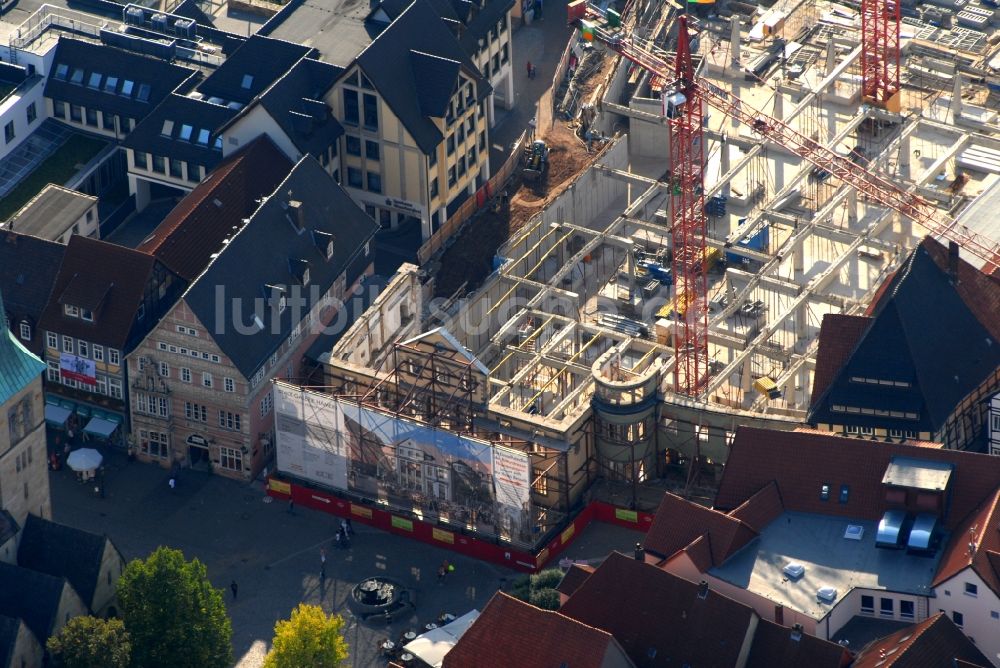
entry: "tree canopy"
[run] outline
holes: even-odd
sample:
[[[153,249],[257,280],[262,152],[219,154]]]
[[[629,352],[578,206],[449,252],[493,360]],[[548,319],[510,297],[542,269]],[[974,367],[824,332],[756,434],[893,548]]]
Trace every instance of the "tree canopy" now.
[[[327,615],[320,606],[300,604],[292,612],[289,620],[281,620],[277,622],[271,651],[265,657],[264,668],[299,668],[306,666],[313,668],[338,668],[348,656],[348,646],[342,634],[343,620],[339,615]]]
[[[128,668],[131,660],[131,644],[129,635],[120,619],[105,620],[89,616],[80,616],[72,619],[55,635],[48,639],[47,648],[50,654],[50,667],[55,668]]]
[[[128,564],[118,582],[117,589],[124,624],[131,637],[133,665],[145,668],[168,665],[172,668],[227,668],[232,662],[231,623],[225,608],[222,590],[213,588],[208,579],[206,567],[199,560],[186,561],[179,550],[161,547],[144,560],[134,560]]]

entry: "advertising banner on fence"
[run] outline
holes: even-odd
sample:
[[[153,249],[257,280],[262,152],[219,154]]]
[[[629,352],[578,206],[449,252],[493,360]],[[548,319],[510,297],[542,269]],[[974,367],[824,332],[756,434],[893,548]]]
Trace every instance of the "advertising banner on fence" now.
[[[344,431],[342,414],[337,410],[333,397],[316,393],[292,391],[287,386],[275,385],[274,392],[278,469],[318,483],[344,490],[348,489],[347,450],[342,435]]]
[[[531,464],[527,453],[500,446],[493,446],[493,469],[495,496],[497,505],[498,523],[501,531],[512,537],[520,538],[525,531],[530,531]]]

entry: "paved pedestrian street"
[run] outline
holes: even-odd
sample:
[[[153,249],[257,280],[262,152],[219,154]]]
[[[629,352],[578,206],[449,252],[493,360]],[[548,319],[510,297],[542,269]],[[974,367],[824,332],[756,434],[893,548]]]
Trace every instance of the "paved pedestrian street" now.
[[[51,472],[53,516],[57,522],[109,535],[127,559],[144,557],[161,544],[182,550],[187,558],[196,557],[206,564],[212,583],[223,591],[233,624],[234,654],[238,668],[260,667],[277,619],[286,618],[298,602],[317,603],[346,617],[351,667],[381,666],[375,645],[387,636],[395,639],[408,629],[418,630],[444,612],[460,615],[473,608],[481,609],[498,588],[517,573],[354,523],[355,536],[349,549],[337,548],[333,540],[340,518],[298,507],[291,516],[284,502],[269,502],[259,483],[249,485],[195,471],[181,470],[176,491],[168,488],[169,471],[154,466],[127,462],[122,454],[108,454],[106,498],[99,498],[91,486],[77,482],[71,470]],[[417,591],[416,613],[387,627],[383,622],[359,623],[347,609],[346,600],[350,587],[370,574],[389,575]],[[584,559],[604,557],[609,549],[630,550],[639,534],[611,526],[591,525],[568,550],[567,557]],[[457,567],[441,585],[437,581],[437,569],[445,558]],[[325,581],[320,578],[322,548],[327,556]],[[238,583],[238,596],[234,601],[229,584]]]

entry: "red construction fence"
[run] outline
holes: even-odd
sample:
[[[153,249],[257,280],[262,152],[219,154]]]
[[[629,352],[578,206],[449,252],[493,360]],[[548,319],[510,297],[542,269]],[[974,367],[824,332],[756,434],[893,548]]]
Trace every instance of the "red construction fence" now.
[[[609,523],[644,532],[648,531],[653,519],[653,514],[620,508],[600,501],[591,501],[565,528],[537,553],[519,550],[431,523],[422,521],[380,508],[356,503],[332,493],[312,488],[272,476],[268,478],[267,493],[274,498],[293,501],[295,505],[325,512],[366,524],[385,531],[451,550],[464,555],[527,573],[537,572],[554,559],[594,520]]]

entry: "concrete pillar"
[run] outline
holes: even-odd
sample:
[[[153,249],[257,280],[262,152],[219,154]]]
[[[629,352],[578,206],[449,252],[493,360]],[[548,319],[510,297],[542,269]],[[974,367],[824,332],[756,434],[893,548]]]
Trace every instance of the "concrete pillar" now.
[[[508,70],[504,80],[506,108],[511,111],[514,107],[514,90],[512,68],[508,66]]]
[[[826,75],[829,75],[836,68],[836,51],[833,40],[827,41],[826,64]]]
[[[741,28],[739,15],[733,14],[731,21],[731,64],[734,69],[739,70],[741,63]]]
[[[902,178],[906,180],[911,180],[911,148],[910,135],[905,135],[901,141],[899,152],[899,173]]]
[[[953,116],[953,121],[957,121],[962,115],[962,96],[961,98],[962,81],[961,72],[956,71],[954,79],[954,85],[952,99],[950,108]]]
[[[807,331],[808,307],[806,302],[802,302],[797,308],[794,317],[795,332],[797,340],[803,340],[807,338]]]
[[[805,256],[804,248],[805,240],[801,243],[796,245],[793,251],[793,273],[798,274],[804,272],[804,254]]]
[[[731,168],[730,146],[727,141],[723,141],[721,145],[720,166],[720,177],[723,176],[729,172]],[[730,194],[730,182],[728,181],[723,184],[721,195],[728,197]]]
[[[776,91],[774,99],[774,106],[772,116],[778,120],[783,120],[783,96],[780,89],[780,83],[776,83]]]
[[[851,188],[847,197],[848,219],[850,225],[854,225],[858,219],[858,194],[856,189]]]
[[[749,391],[752,387],[752,355],[748,355],[744,360],[742,368],[741,379],[741,388],[744,392]]]

